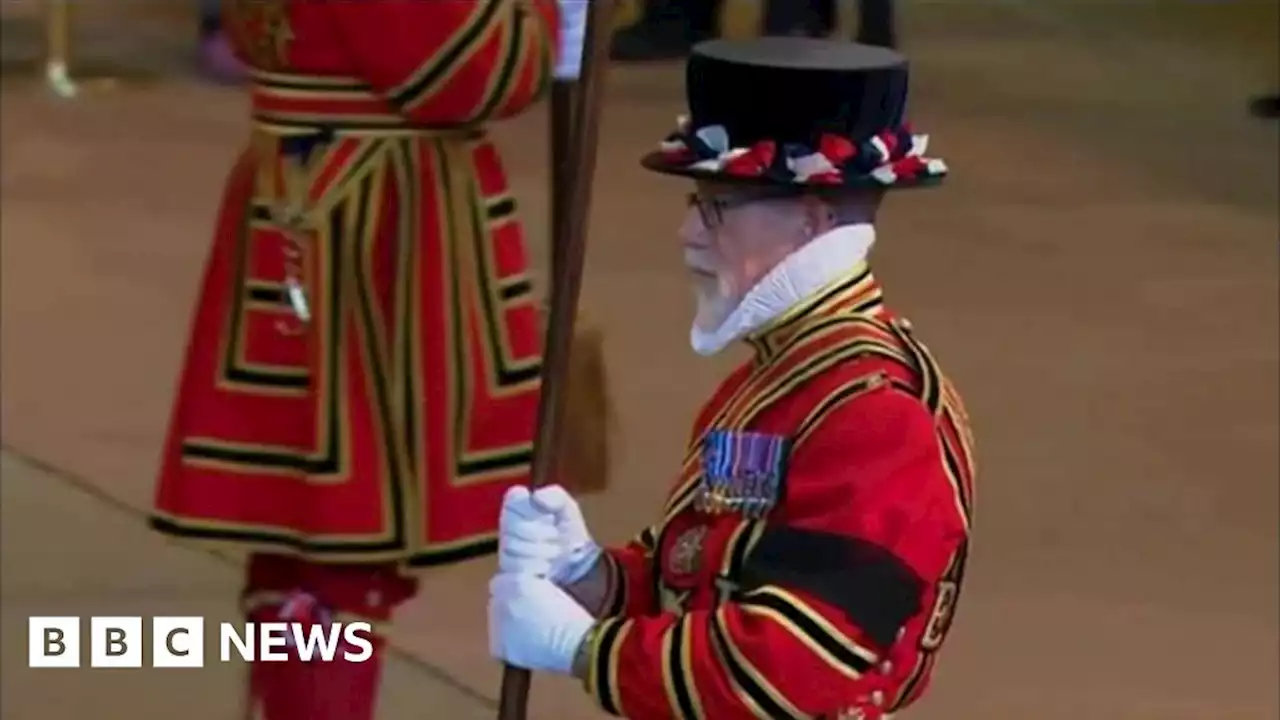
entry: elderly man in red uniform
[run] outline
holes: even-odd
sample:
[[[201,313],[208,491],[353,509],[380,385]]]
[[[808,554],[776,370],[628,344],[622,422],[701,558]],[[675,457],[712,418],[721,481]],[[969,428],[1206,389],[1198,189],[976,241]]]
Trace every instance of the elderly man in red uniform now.
[[[960,399],[907,322],[888,308],[867,263],[877,208],[886,190],[934,185],[947,173],[944,163],[926,156],[926,137],[913,134],[903,120],[907,86],[906,61],[892,50],[848,43],[794,38],[767,38],[746,42],[713,41],[696,47],[687,72],[690,115],[644,165],[696,181],[681,236],[699,302],[691,336],[694,350],[707,356],[743,339],[754,354],[716,390],[699,415],[676,483],[659,518],[626,547],[602,549],[591,539],[576,503],[561,487],[509,490],[501,515],[499,569],[490,586],[490,645],[494,657],[531,670],[578,675],[605,712],[634,719],[883,718],[911,704],[924,692],[953,616],[968,549],[973,474],[972,441]]]
[[[557,76],[575,76],[586,6],[554,0],[480,0],[475,2],[226,0],[223,28],[251,72],[252,137],[229,177],[198,304],[159,478],[153,526],[164,533],[251,549],[243,598],[248,618],[324,625],[335,618],[359,618],[381,626],[417,589],[404,567],[454,562],[493,550],[500,502],[510,485],[527,482],[538,398],[541,351],[540,310],[532,293],[524,240],[498,153],[484,132],[485,122],[525,112]],[[378,636],[372,661],[257,663],[251,669],[251,709],[266,720],[365,720],[373,716],[383,640]]]

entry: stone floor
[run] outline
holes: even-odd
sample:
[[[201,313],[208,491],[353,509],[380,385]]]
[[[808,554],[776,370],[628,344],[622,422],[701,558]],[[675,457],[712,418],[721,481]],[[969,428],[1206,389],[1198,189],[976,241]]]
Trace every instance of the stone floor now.
[[[977,424],[981,465],[976,548],[963,609],[931,695],[911,720],[1260,720],[1278,714],[1277,608],[1280,347],[1276,128],[1245,117],[1244,98],[1276,80],[1237,49],[1064,9],[1006,1],[955,8],[927,2],[908,5],[907,35],[915,62],[913,115],[956,171],[944,190],[893,197],[876,257],[891,299],[912,318],[964,390]],[[172,673],[23,669],[27,614],[227,614],[236,571],[220,558],[165,544],[140,527],[183,334],[222,174],[244,130],[240,94],[176,78],[65,103],[50,98],[33,83],[6,82],[0,129],[0,418],[6,455],[0,468],[0,598],[4,623],[0,715],[17,720],[183,716],[192,720],[233,718],[239,669],[231,667]],[[627,536],[659,498],[699,398],[736,357],[696,361],[684,346],[688,304],[672,238],[683,187],[639,172],[633,164],[680,112],[679,70],[660,67],[615,71],[606,112],[584,301],[604,324],[625,441],[615,489],[587,507],[598,534],[607,541]],[[484,562],[432,572],[394,634],[403,655],[389,671],[383,717],[490,717],[498,679],[483,642]],[[535,111],[498,129],[537,249],[542,243],[545,115]],[[596,718],[572,684],[537,678],[534,718]]]
[[[221,664],[212,656],[213,646],[206,646],[208,664],[203,669],[177,670],[27,669],[27,617],[32,616],[125,616],[184,615],[204,617],[212,621],[236,621],[237,568],[223,558],[160,541],[144,528],[136,511],[103,494],[97,487],[6,451],[0,457],[0,565],[3,569],[0,616],[4,631],[0,639],[0,715],[7,720],[60,720],[64,718],[238,719],[238,697],[245,669],[241,664]],[[423,717],[422,707],[448,708],[451,719],[468,720],[493,717],[492,702],[442,671],[414,657],[397,652],[387,667],[387,695],[380,717],[395,720]]]

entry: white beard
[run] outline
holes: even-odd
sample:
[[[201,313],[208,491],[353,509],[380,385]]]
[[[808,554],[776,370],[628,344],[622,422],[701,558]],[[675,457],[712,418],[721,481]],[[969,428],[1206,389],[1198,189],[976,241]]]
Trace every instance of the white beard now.
[[[851,271],[866,260],[875,239],[874,227],[868,224],[841,226],[817,237],[779,263],[740,299],[728,298],[722,290],[723,284],[709,278],[698,277],[695,284],[698,306],[690,337],[693,350],[700,355],[709,356],[719,353],[730,344],[762,328],[795,305]]]
[[[714,331],[723,324],[740,302],[740,298],[732,298],[726,295],[720,283],[714,279],[695,275],[694,282],[694,292],[696,300],[696,311],[693,323],[694,327],[710,332]]]

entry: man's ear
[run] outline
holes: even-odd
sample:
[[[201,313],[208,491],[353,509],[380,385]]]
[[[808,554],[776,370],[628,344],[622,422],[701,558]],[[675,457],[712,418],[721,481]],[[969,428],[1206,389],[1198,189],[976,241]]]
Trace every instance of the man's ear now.
[[[820,235],[834,228],[837,223],[837,215],[833,207],[823,198],[813,195],[806,195],[801,198],[807,226],[812,229],[813,236]]]

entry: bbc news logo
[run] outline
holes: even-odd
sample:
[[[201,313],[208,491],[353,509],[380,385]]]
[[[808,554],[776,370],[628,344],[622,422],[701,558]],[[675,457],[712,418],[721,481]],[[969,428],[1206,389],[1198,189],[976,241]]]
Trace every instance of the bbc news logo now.
[[[216,623],[219,662],[281,662],[296,657],[302,660],[365,662],[373,656],[373,630],[370,623],[362,622],[320,624],[288,622],[258,623],[221,623]],[[90,668],[142,668],[146,642],[143,617],[89,617],[87,642],[82,635],[82,617],[29,617],[29,668],[81,668],[83,646],[88,645]],[[198,668],[205,666],[205,619],[200,617],[153,617],[150,623],[150,668]]]

